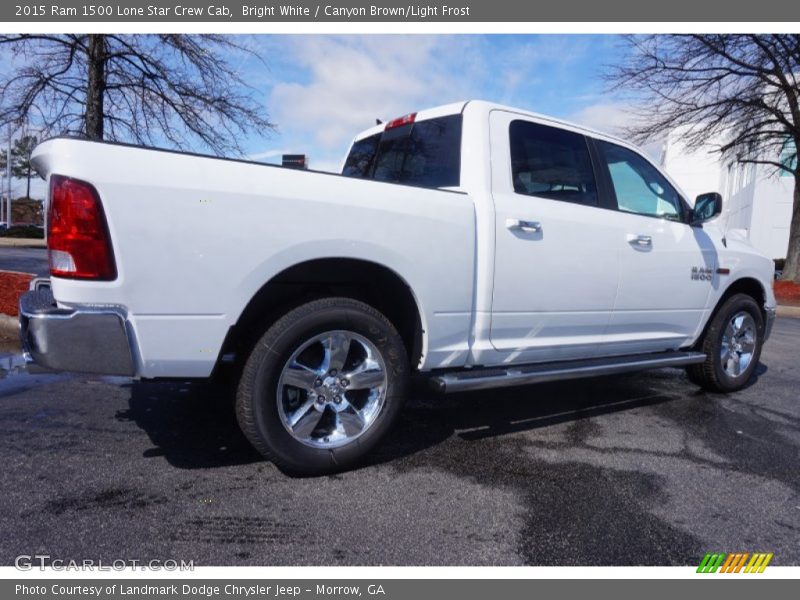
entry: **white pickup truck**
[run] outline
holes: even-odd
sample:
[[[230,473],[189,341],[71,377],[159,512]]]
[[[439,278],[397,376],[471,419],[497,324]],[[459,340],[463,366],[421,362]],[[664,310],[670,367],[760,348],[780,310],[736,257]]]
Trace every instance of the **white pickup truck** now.
[[[773,263],[755,251],[740,234],[720,227],[721,197],[710,192],[689,203],[678,187],[634,146],[604,134],[536,114],[477,100],[418,112],[369,129],[356,137],[339,175],[174,152],[70,139],[53,139],[38,145],[32,163],[49,184],[47,233],[51,274],[50,286],[29,292],[21,298],[21,331],[25,349],[35,362],[54,369],[157,378],[206,378],[227,363],[238,369],[237,414],[242,430],[255,447],[285,471],[308,474],[348,468],[370,451],[399,415],[410,374],[424,375],[441,392],[482,389],[667,366],[687,367],[690,380],[712,391],[740,390],[750,380],[774,320]]]

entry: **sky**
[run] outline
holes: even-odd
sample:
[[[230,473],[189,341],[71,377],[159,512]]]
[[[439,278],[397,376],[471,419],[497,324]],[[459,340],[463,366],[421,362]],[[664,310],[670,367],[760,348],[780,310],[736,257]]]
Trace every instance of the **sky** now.
[[[626,119],[625,102],[610,92],[602,76],[609,66],[620,61],[628,51],[619,36],[610,35],[409,35],[251,35],[239,39],[263,57],[263,62],[240,53],[229,57],[233,66],[240,71],[277,130],[252,132],[241,142],[248,159],[279,164],[283,153],[299,153],[309,155],[311,169],[338,171],[354,135],[374,125],[376,117],[384,121],[422,109],[468,99],[488,100],[569,120],[614,133]],[[18,181],[14,188],[23,189]]]
[[[240,64],[246,78],[263,98],[266,111],[278,128],[277,132],[260,132],[249,136],[244,145],[249,158],[266,162],[279,162],[282,153],[302,153],[309,156],[311,169],[338,170],[354,134],[374,125],[376,117],[385,121],[417,110],[468,99],[489,100],[577,122],[606,131],[617,131],[626,118],[624,102],[610,93],[602,75],[609,65],[619,61],[627,50],[619,37],[610,35],[327,35],[256,36],[249,40],[266,60],[267,68],[252,61]]]

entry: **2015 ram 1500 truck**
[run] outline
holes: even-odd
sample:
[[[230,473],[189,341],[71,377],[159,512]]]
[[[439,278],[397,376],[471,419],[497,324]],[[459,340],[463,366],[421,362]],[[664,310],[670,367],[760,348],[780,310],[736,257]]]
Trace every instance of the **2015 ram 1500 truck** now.
[[[207,378],[225,361],[239,366],[237,417],[244,433],[256,448],[286,471],[316,473],[349,467],[371,450],[399,414],[410,373],[425,374],[440,391],[471,390],[666,366],[685,366],[693,383],[720,392],[739,390],[752,376],[775,315],[771,261],[757,253],[741,235],[720,227],[721,196],[710,192],[690,205],[675,184],[634,146],[608,135],[535,114],[475,100],[422,111],[370,129],[355,138],[340,175],[74,139],[53,139],[38,146],[32,160],[49,184],[47,232],[52,287],[29,292],[21,300],[22,343],[35,362],[56,369],[153,377]]]

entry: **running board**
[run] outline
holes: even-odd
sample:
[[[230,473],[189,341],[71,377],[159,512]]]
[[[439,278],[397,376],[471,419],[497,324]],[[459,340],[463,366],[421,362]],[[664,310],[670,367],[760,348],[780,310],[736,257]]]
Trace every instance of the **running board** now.
[[[698,352],[669,351],[657,353],[591,359],[575,361],[565,361],[501,368],[479,368],[441,374],[432,377],[428,380],[434,389],[442,393],[450,393],[504,387],[615,374],[664,367],[676,367],[700,363],[706,359],[706,355]]]

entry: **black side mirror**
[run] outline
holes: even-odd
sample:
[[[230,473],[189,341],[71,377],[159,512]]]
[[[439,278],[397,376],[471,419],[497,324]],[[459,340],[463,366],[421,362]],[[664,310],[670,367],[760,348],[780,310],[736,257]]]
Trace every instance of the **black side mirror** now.
[[[694,207],[691,214],[691,224],[697,225],[707,221],[720,214],[722,210],[722,196],[716,192],[708,192],[697,196]]]

